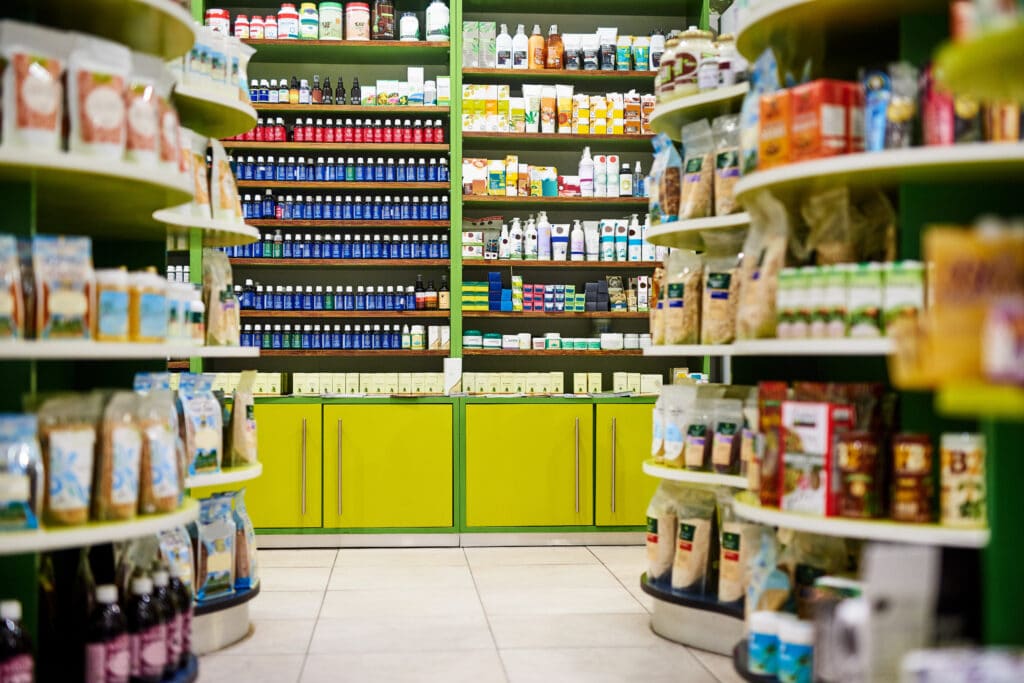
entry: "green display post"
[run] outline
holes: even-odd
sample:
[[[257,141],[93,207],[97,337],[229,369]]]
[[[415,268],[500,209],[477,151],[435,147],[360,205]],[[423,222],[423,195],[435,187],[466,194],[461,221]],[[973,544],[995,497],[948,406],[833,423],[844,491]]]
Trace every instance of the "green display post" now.
[[[1024,646],[1024,623],[1019,612],[1024,604],[1024,583],[1019,579],[1024,555],[1021,544],[1021,530],[1024,526],[1024,505],[1019,498],[1021,484],[1024,480],[1024,458],[1020,457],[1021,445],[1024,441],[1024,423],[993,420],[982,420],[982,428],[986,438],[986,460],[987,496],[990,539],[983,556],[983,617],[985,644],[993,645]]]

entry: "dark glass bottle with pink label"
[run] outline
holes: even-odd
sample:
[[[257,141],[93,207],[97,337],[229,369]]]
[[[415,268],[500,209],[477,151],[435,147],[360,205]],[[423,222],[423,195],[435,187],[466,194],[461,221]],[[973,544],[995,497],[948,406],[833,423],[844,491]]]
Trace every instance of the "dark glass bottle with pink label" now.
[[[186,667],[192,652],[191,640],[193,611],[194,605],[193,596],[189,586],[184,583],[180,567],[172,565],[170,571],[170,589],[176,595],[181,618],[181,653],[178,667]]]
[[[163,678],[166,662],[166,626],[157,610],[152,597],[153,584],[149,577],[136,577],[131,580],[131,596],[127,609],[127,619],[130,653],[131,683],[158,683]]]
[[[167,653],[165,667],[165,677],[171,677],[178,670],[182,651],[182,616],[180,612],[177,596],[170,588],[169,573],[165,570],[158,570],[153,573],[153,583],[154,587],[153,600],[158,612],[163,612],[163,616],[166,626],[166,645]]]
[[[96,604],[90,617],[87,632],[85,678],[86,683],[128,683],[130,674],[130,663],[129,640],[125,618],[118,604],[118,593],[115,585],[97,585],[96,592]]]
[[[34,674],[34,663],[30,641],[21,626],[22,609],[20,602],[13,600],[0,602],[0,681],[7,683],[33,683],[35,679]]]

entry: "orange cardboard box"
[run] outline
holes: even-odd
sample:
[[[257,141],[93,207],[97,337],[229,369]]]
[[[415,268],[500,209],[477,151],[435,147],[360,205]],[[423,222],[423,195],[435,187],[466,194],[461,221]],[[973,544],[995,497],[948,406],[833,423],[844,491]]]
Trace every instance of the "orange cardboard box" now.
[[[826,157],[846,153],[849,143],[849,120],[847,83],[839,80],[820,79],[791,88],[791,159],[795,161]]]
[[[765,169],[785,164],[790,161],[791,112],[791,98],[789,90],[782,90],[775,93],[762,95],[760,99],[760,128],[759,135],[758,168]]]

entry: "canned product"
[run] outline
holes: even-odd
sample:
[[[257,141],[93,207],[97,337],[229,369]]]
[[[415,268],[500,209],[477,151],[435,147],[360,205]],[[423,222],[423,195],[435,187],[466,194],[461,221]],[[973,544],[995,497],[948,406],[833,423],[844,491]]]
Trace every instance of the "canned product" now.
[[[972,528],[982,528],[987,527],[985,473],[985,441],[983,435],[970,433],[949,433],[941,435],[940,446],[941,480],[941,523],[947,525]]]
[[[345,7],[345,36],[347,40],[370,40],[370,11],[369,4],[365,2],[348,2]]]
[[[933,449],[930,436],[918,434],[900,434],[893,437],[893,474],[892,497],[890,516],[893,520],[916,523],[929,523],[933,521],[932,501],[934,496]]]
[[[854,431],[838,434],[837,455],[840,478],[839,514],[844,517],[865,518],[879,517],[883,515],[883,473],[879,470],[881,465],[879,440],[877,436],[869,432]]]

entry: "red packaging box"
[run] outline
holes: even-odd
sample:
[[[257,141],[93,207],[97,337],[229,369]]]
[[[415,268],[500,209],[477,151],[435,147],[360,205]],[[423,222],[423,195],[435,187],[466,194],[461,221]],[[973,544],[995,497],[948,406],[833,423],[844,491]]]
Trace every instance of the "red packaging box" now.
[[[855,428],[855,417],[853,405],[819,402],[783,401],[781,413],[782,463],[780,470],[779,487],[781,494],[781,508],[788,511],[829,516],[838,516],[840,484],[835,456],[837,435]]]
[[[847,153],[863,152],[865,148],[864,91],[862,84],[855,82],[846,82],[846,103],[848,112],[847,139]]]
[[[791,160],[797,161],[831,156],[846,153],[849,143],[849,99],[847,82],[829,79],[819,79],[790,89],[791,109]]]

